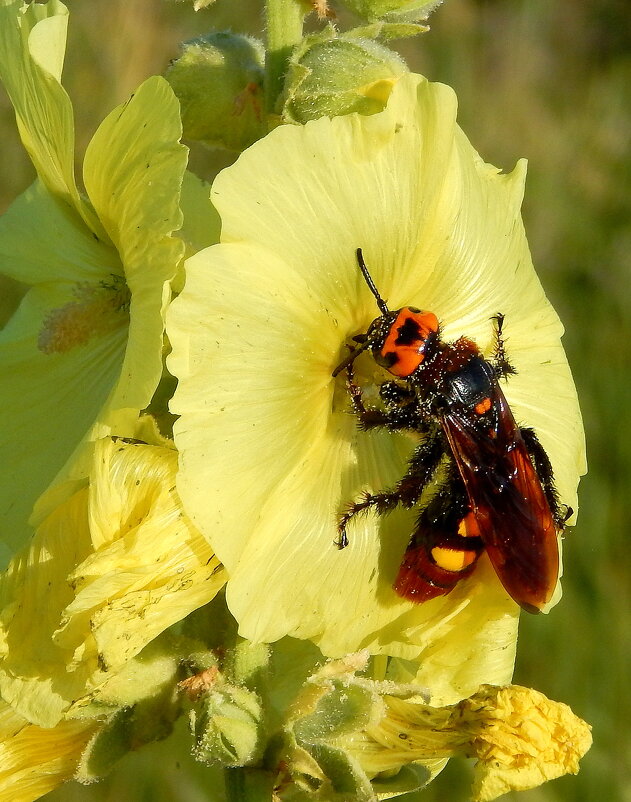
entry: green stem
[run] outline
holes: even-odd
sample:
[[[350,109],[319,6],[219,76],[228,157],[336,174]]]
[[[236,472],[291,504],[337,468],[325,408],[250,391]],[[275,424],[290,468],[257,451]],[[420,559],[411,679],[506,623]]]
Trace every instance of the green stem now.
[[[274,112],[277,99],[281,93],[289,59],[292,49],[302,40],[303,23],[305,12],[305,5],[304,0],[266,0],[266,15],[267,37],[265,93],[267,112]]]
[[[256,693],[260,697],[263,711],[268,709],[269,701],[267,694],[268,677],[270,666],[271,650],[267,644],[253,644],[237,635],[235,630],[225,659],[224,670],[231,681]],[[224,779],[227,802],[271,802],[274,783],[274,774],[267,771],[260,765],[224,769]],[[266,726],[265,715],[259,723],[260,754],[264,752],[268,735]]]
[[[227,802],[271,802],[274,784],[274,778],[272,774],[260,769],[244,767],[245,768],[224,768],[224,779]]]

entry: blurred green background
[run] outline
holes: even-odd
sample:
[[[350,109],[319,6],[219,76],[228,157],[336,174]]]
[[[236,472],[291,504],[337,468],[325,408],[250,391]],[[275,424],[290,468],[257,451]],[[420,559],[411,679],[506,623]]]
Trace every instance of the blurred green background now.
[[[628,673],[631,644],[630,522],[631,426],[629,414],[631,318],[631,220],[629,142],[631,127],[631,12],[627,0],[578,3],[573,0],[448,0],[433,16],[431,33],[401,44],[401,51],[414,69],[454,87],[460,99],[460,123],[485,160],[509,170],[521,155],[530,159],[524,217],[535,262],[546,290],[566,325],[565,344],[579,390],[587,434],[590,472],[582,481],[579,525],[568,533],[565,545],[564,601],[548,616],[523,618],[515,682],[537,688],[570,707],[593,725],[594,743],[578,777],[567,777],[523,794],[504,797],[508,802],[631,801],[631,696]],[[171,4],[160,0],[66,0],[71,13],[64,83],[75,105],[79,154],[102,118],[148,75],[162,72],[181,40],[214,28],[257,33],[262,29],[259,0],[222,0],[195,15],[188,3]],[[188,802],[215,799],[213,777],[192,761],[178,741],[169,740],[124,759],[115,773],[100,784],[86,788],[67,786],[46,797],[52,801],[109,800]],[[10,106],[3,91],[0,96],[0,212],[31,182],[34,173],[19,143]],[[466,801],[470,769],[464,762],[453,761],[439,779],[418,798],[430,802]],[[191,166],[201,174],[229,161],[225,156],[195,150]]]

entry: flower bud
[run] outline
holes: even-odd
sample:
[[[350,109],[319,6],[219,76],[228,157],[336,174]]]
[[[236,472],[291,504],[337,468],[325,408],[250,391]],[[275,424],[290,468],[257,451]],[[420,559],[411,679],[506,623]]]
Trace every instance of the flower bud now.
[[[367,115],[383,110],[393,86],[401,75],[408,71],[404,61],[394,52],[372,40],[347,36],[336,36],[329,30],[321,34],[307,38],[292,59],[285,90],[285,103],[282,115],[286,121],[302,123],[325,116],[336,116],[356,112]]]
[[[266,124],[263,106],[264,50],[262,43],[250,37],[226,32],[216,32],[184,43],[180,57],[173,62],[167,71],[166,76],[180,102],[183,127],[185,138],[203,142],[209,146],[241,151],[266,133]]]
[[[193,7],[195,11],[197,11],[207,7],[212,4],[216,0],[193,0]],[[173,0],[176,2],[180,2],[183,0]]]
[[[426,19],[437,6],[441,4],[442,0],[343,0],[345,6],[358,16],[369,21],[384,20],[388,22],[407,23],[416,23]]]
[[[199,683],[193,684],[189,678],[185,689],[190,703],[189,718],[191,729],[195,739],[194,757],[201,762],[229,767],[237,767],[251,764],[259,758],[262,751],[263,713],[259,696],[249,689],[226,682],[217,669],[212,667],[199,674]]]
[[[286,770],[286,782],[291,782],[298,788],[311,788],[317,782],[324,798],[339,798],[335,795],[343,790],[345,794],[343,798],[366,801],[394,796],[418,789],[429,776],[424,768],[407,771],[407,767],[400,765],[387,776],[381,776],[376,780],[369,776],[349,745],[357,739],[362,740],[364,731],[378,726],[387,711],[383,698],[385,693],[401,695],[405,698],[423,698],[421,688],[408,685],[399,685],[393,682],[377,682],[356,674],[367,669],[369,655],[364,651],[336,660],[332,660],[319,667],[304,683],[290,707],[283,725],[282,737],[278,742],[282,762]]]

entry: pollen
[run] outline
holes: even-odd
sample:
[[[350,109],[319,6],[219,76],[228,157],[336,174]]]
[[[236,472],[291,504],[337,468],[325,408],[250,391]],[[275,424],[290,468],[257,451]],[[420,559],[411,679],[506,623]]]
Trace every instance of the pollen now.
[[[76,347],[87,344],[91,339],[111,333],[123,326],[128,324],[129,316],[130,292],[123,278],[113,274],[108,280],[97,283],[84,282],[76,284],[72,292],[72,299],[62,306],[51,310],[44,321],[38,337],[38,349],[46,354],[65,353]]]

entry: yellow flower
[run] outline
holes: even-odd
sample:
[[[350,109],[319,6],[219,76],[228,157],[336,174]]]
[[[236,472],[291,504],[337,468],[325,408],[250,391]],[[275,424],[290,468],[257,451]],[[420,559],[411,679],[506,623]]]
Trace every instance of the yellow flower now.
[[[349,530],[350,546],[340,552],[334,545],[338,515],[363,492],[391,487],[404,475],[413,444],[407,436],[386,431],[359,432],[341,376],[331,377],[351,336],[365,331],[376,315],[375,301],[358,271],[354,251],[361,246],[377,287],[392,309],[411,304],[438,314],[446,341],[467,334],[490,357],[494,344],[491,316],[503,311],[508,354],[518,373],[505,383],[505,393],[519,423],[533,427],[551,459],[561,500],[576,510],[576,486],[584,465],[583,431],[575,390],[560,340],[562,326],[546,298],[532,266],[520,216],[525,170],[523,162],[508,176],[482,161],[456,124],[456,101],[452,89],[406,74],[395,85],[385,112],[366,117],[352,115],[279,128],[250,148],[214,181],[212,199],[222,219],[222,242],[188,259],[186,286],[169,311],[166,327],[173,347],[170,368],[179,381],[171,410],[181,416],[174,429],[180,457],[178,489],[185,507],[229,572],[227,600],[245,638],[269,642],[287,635],[314,640],[326,655],[339,656],[363,648],[420,662],[419,683],[431,688],[433,704],[446,704],[471,694],[484,682],[506,684],[511,678],[518,612],[485,559],[449,595],[416,605],[398,597],[391,587],[418,513],[399,510],[388,516],[359,516]]]
[[[160,633],[212,599],[225,582],[225,574],[211,548],[185,515],[175,490],[176,452],[170,448],[108,439],[97,440],[91,474],[39,527],[30,546],[16,555],[0,580],[0,687],[2,698],[29,721],[45,727],[54,727],[74,701],[94,694]]]
[[[0,5],[0,75],[14,106],[20,135],[38,173],[37,181],[16,200],[0,221],[0,272],[30,288],[0,335],[0,403],[4,419],[0,448],[0,538],[14,548],[23,544],[30,531],[25,527],[36,499],[56,477],[63,478],[82,441],[110,433],[129,434],[140,409],[147,407],[162,373],[163,321],[170,285],[184,252],[184,243],[171,235],[183,224],[179,201],[188,150],[178,142],[181,132],[178,103],[165,79],[150,77],[127,102],[113,111],[99,127],[85,153],[82,173],[87,197],[79,191],[74,175],[74,138],[72,104],[60,82],[65,47],[67,11],[61,2],[24,5],[15,0]],[[191,178],[186,183],[194,193],[198,186]]]

